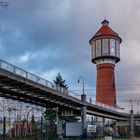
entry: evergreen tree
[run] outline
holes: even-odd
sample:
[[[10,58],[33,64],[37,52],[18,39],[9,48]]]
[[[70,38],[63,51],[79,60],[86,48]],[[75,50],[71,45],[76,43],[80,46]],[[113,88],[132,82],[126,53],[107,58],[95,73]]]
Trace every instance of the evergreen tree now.
[[[46,108],[45,112],[44,113],[44,120],[45,118],[44,126],[46,131],[44,132],[46,133],[45,137],[47,140],[51,139],[49,140],[55,140],[56,138],[56,123],[55,125],[56,122],[57,112],[55,108]]]
[[[38,140],[38,136],[39,132],[37,125],[35,121],[35,119],[34,115],[32,115],[31,122],[32,126],[32,130],[30,131],[32,131],[32,135],[31,136],[34,140]]]
[[[45,120],[50,122],[51,125],[54,125],[56,121],[56,109],[52,108],[46,108],[45,113],[44,111],[44,116]]]
[[[64,81],[62,77],[60,73],[60,71],[56,77],[56,80],[53,80],[56,85],[58,86],[59,84],[59,86],[64,88],[67,89],[68,89],[68,85],[66,84],[65,83],[65,79]]]

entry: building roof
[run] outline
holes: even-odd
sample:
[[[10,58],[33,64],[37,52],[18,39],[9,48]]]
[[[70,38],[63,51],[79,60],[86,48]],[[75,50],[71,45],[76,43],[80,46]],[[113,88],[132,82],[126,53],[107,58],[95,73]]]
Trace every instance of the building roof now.
[[[90,39],[89,43],[91,44],[91,41],[97,37],[106,36],[110,36],[117,37],[120,41],[121,42],[122,41],[118,34],[119,33],[117,33],[114,31],[108,26],[109,23],[106,19],[101,22],[102,23],[102,27],[98,30],[96,34]]]

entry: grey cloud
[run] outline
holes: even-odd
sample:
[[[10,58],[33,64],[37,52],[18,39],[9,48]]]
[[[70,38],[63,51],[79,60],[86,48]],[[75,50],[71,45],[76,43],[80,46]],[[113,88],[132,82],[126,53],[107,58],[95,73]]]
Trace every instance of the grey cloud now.
[[[62,0],[58,1],[54,0],[48,1],[50,0],[27,0],[21,1],[11,0],[9,7],[7,10],[0,8],[0,15],[1,19],[0,24],[0,54],[1,58],[9,61],[26,69],[31,70],[38,74],[42,74],[50,71],[52,72],[51,77],[56,73],[60,71],[68,79],[66,79],[71,85],[75,85],[75,81],[77,80],[78,76],[84,76],[86,79],[86,85],[95,89],[96,85],[96,66],[91,63],[91,53],[90,46],[88,41],[93,35],[101,26],[100,22],[106,17],[110,22],[110,26],[121,36],[123,41],[121,51],[121,62],[116,65],[116,84],[120,83],[122,84],[128,81],[128,79],[133,79],[134,83],[140,83],[139,79],[135,77],[139,74],[139,58],[134,55],[138,55],[139,47],[139,34],[140,16],[139,18],[140,9],[139,11],[140,2],[139,0],[135,0],[135,2],[131,0],[121,0],[115,1],[109,0],[105,1],[99,0],[89,0],[88,2],[84,0],[70,1],[72,0]],[[23,63],[20,63],[15,60],[23,55],[27,52],[34,54],[36,56]],[[136,49],[132,52],[134,57],[131,60],[132,47]],[[134,44],[131,42],[137,42],[137,46],[131,46]]]

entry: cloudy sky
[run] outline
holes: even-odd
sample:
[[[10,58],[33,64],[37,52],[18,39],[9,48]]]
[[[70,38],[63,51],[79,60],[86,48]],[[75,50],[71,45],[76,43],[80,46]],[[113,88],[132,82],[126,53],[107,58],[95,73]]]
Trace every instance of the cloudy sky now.
[[[96,79],[96,66],[91,63],[91,49],[88,41],[96,32],[101,26],[101,21],[105,19],[109,20],[110,26],[114,31],[118,32],[123,41],[121,45],[121,61],[116,66],[116,74],[117,96],[119,104],[127,102],[131,99],[135,100],[136,104],[139,104],[140,98],[140,44],[140,0],[119,0],[115,1],[111,0],[41,0],[8,0],[9,5],[7,9],[0,7],[0,59],[3,59],[11,63],[47,79],[51,81],[55,78],[59,71],[69,86],[69,89],[76,91],[80,94],[82,85],[77,83],[78,76],[83,76],[85,81],[85,90],[89,96],[95,97]]]

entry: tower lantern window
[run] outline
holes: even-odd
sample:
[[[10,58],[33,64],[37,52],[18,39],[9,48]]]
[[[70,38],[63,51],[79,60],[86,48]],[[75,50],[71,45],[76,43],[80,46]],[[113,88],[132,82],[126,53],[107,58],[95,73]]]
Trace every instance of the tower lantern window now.
[[[96,56],[95,44],[95,40],[92,45],[92,58],[95,58]]]
[[[116,40],[116,53],[117,57],[120,57],[120,45],[118,40]]]
[[[114,57],[115,53],[115,39],[110,39],[110,55],[113,55]]]
[[[108,55],[108,39],[104,39],[102,40],[103,48],[103,55]]]
[[[96,40],[96,57],[101,56],[101,40]]]

